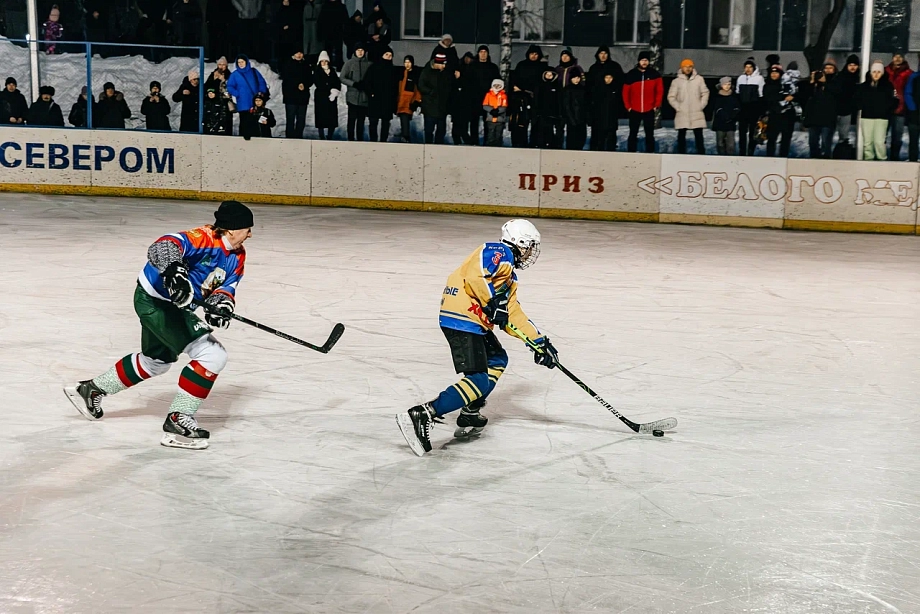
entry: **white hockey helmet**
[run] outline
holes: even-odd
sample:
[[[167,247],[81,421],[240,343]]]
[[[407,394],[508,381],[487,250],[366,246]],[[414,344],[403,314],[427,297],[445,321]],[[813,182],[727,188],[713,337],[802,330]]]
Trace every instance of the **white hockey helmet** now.
[[[512,248],[515,256],[515,268],[526,269],[534,263],[540,255],[541,237],[540,233],[532,223],[523,219],[515,219],[507,222],[502,226],[502,242]]]

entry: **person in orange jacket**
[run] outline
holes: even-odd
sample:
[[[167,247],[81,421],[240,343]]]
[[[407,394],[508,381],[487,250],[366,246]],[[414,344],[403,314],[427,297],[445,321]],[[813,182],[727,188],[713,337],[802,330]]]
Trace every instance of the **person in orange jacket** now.
[[[504,90],[504,81],[500,79],[493,79],[491,89],[486,94],[483,101],[483,108],[485,112],[486,142],[487,146],[499,147],[503,146],[503,135],[505,126],[507,122],[508,100],[507,94]]]
[[[629,134],[627,144],[628,152],[637,152],[639,124],[643,124],[645,135],[645,151],[652,154],[655,150],[654,130],[655,112],[661,106],[663,98],[663,83],[661,74],[650,66],[650,55],[648,51],[642,51],[639,55],[637,66],[628,72],[625,76],[622,92],[624,105],[628,113],[629,121]]]

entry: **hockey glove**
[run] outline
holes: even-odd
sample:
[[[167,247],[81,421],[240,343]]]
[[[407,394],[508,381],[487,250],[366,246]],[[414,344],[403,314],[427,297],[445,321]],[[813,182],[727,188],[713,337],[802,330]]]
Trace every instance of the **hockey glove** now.
[[[503,330],[509,321],[508,308],[508,303],[509,299],[507,294],[501,293],[492,297],[483,309],[483,311],[487,316],[493,325]]]
[[[221,292],[210,295],[205,301],[205,319],[207,324],[215,328],[225,329],[229,327],[234,312],[235,304],[231,297]]]
[[[558,357],[558,353],[547,337],[535,343],[540,348],[540,352],[534,351],[534,361],[535,363],[551,369],[555,368]]]
[[[500,111],[498,108],[494,108],[490,111],[490,115],[494,118],[496,118],[500,117]]]
[[[177,307],[184,308],[191,304],[194,297],[193,289],[186,266],[181,262],[171,262],[163,272],[163,280],[170,299]]]

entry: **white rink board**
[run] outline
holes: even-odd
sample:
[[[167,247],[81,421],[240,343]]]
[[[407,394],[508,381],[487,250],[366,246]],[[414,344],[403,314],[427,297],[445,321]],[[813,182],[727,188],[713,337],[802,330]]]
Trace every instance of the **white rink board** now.
[[[114,159],[94,167],[92,173],[92,186],[120,188],[178,190],[198,193],[201,188],[201,153],[199,136],[179,133],[151,133],[143,131],[110,131],[96,130],[92,132],[95,149],[104,158],[114,154]]]
[[[537,184],[540,177],[540,151],[529,149],[508,150],[504,148],[474,147],[458,147],[442,145],[425,145],[424,199],[426,203],[464,204],[504,207],[524,207],[537,210],[542,186]],[[530,189],[530,177],[534,177],[534,188]]]
[[[202,136],[201,141],[202,170],[201,185],[202,192],[232,193],[258,195],[285,195],[301,197],[307,202],[311,189],[311,162],[312,142],[308,140],[255,138],[247,141],[241,138],[221,136]]]
[[[604,213],[617,212],[626,213],[625,219],[637,219],[643,221],[656,221],[659,208],[659,198],[654,192],[639,186],[643,181],[657,176],[660,168],[660,156],[625,153],[608,153],[546,150],[541,152],[539,191],[541,215],[544,210],[562,215],[575,211],[590,217],[590,212]]]
[[[728,157],[677,155],[662,155],[660,181],[654,186],[660,193],[661,221],[682,221],[720,223],[717,218],[728,218],[728,222],[735,220],[744,223],[743,218],[749,218],[751,224],[781,227],[784,211],[784,201],[786,193],[786,159],[776,158]]]
[[[93,132],[81,130],[60,130],[36,128],[23,128],[3,126],[0,130],[0,183],[47,184],[62,184],[72,186],[90,186],[92,181],[93,156]],[[53,152],[56,156],[65,156],[49,161],[49,156],[52,152],[51,146],[55,146]],[[76,164],[74,159],[75,147],[77,155]]]
[[[423,148],[407,144],[329,141],[313,141],[312,167],[312,195],[323,205],[322,199],[334,199],[339,200],[352,199],[381,202],[386,201],[403,201],[419,203],[422,199],[423,167]]]
[[[787,227],[809,227],[804,224],[795,224],[799,221],[842,222],[863,224],[885,229],[891,226],[916,226],[918,197],[918,164],[866,162],[857,163],[835,160],[805,160],[789,159],[788,164],[788,178],[790,189],[786,197],[785,217]]]

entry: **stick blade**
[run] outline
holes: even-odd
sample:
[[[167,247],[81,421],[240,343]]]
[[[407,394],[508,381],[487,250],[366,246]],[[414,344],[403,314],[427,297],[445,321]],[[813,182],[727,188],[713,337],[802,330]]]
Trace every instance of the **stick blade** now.
[[[650,434],[655,430],[663,430],[661,431],[673,430],[678,424],[677,419],[672,417],[664,419],[646,423],[639,424],[639,429],[637,432],[641,434]]]
[[[342,336],[345,330],[345,326],[341,323],[337,323],[334,327],[329,337],[321,349],[322,353],[328,353]]]

